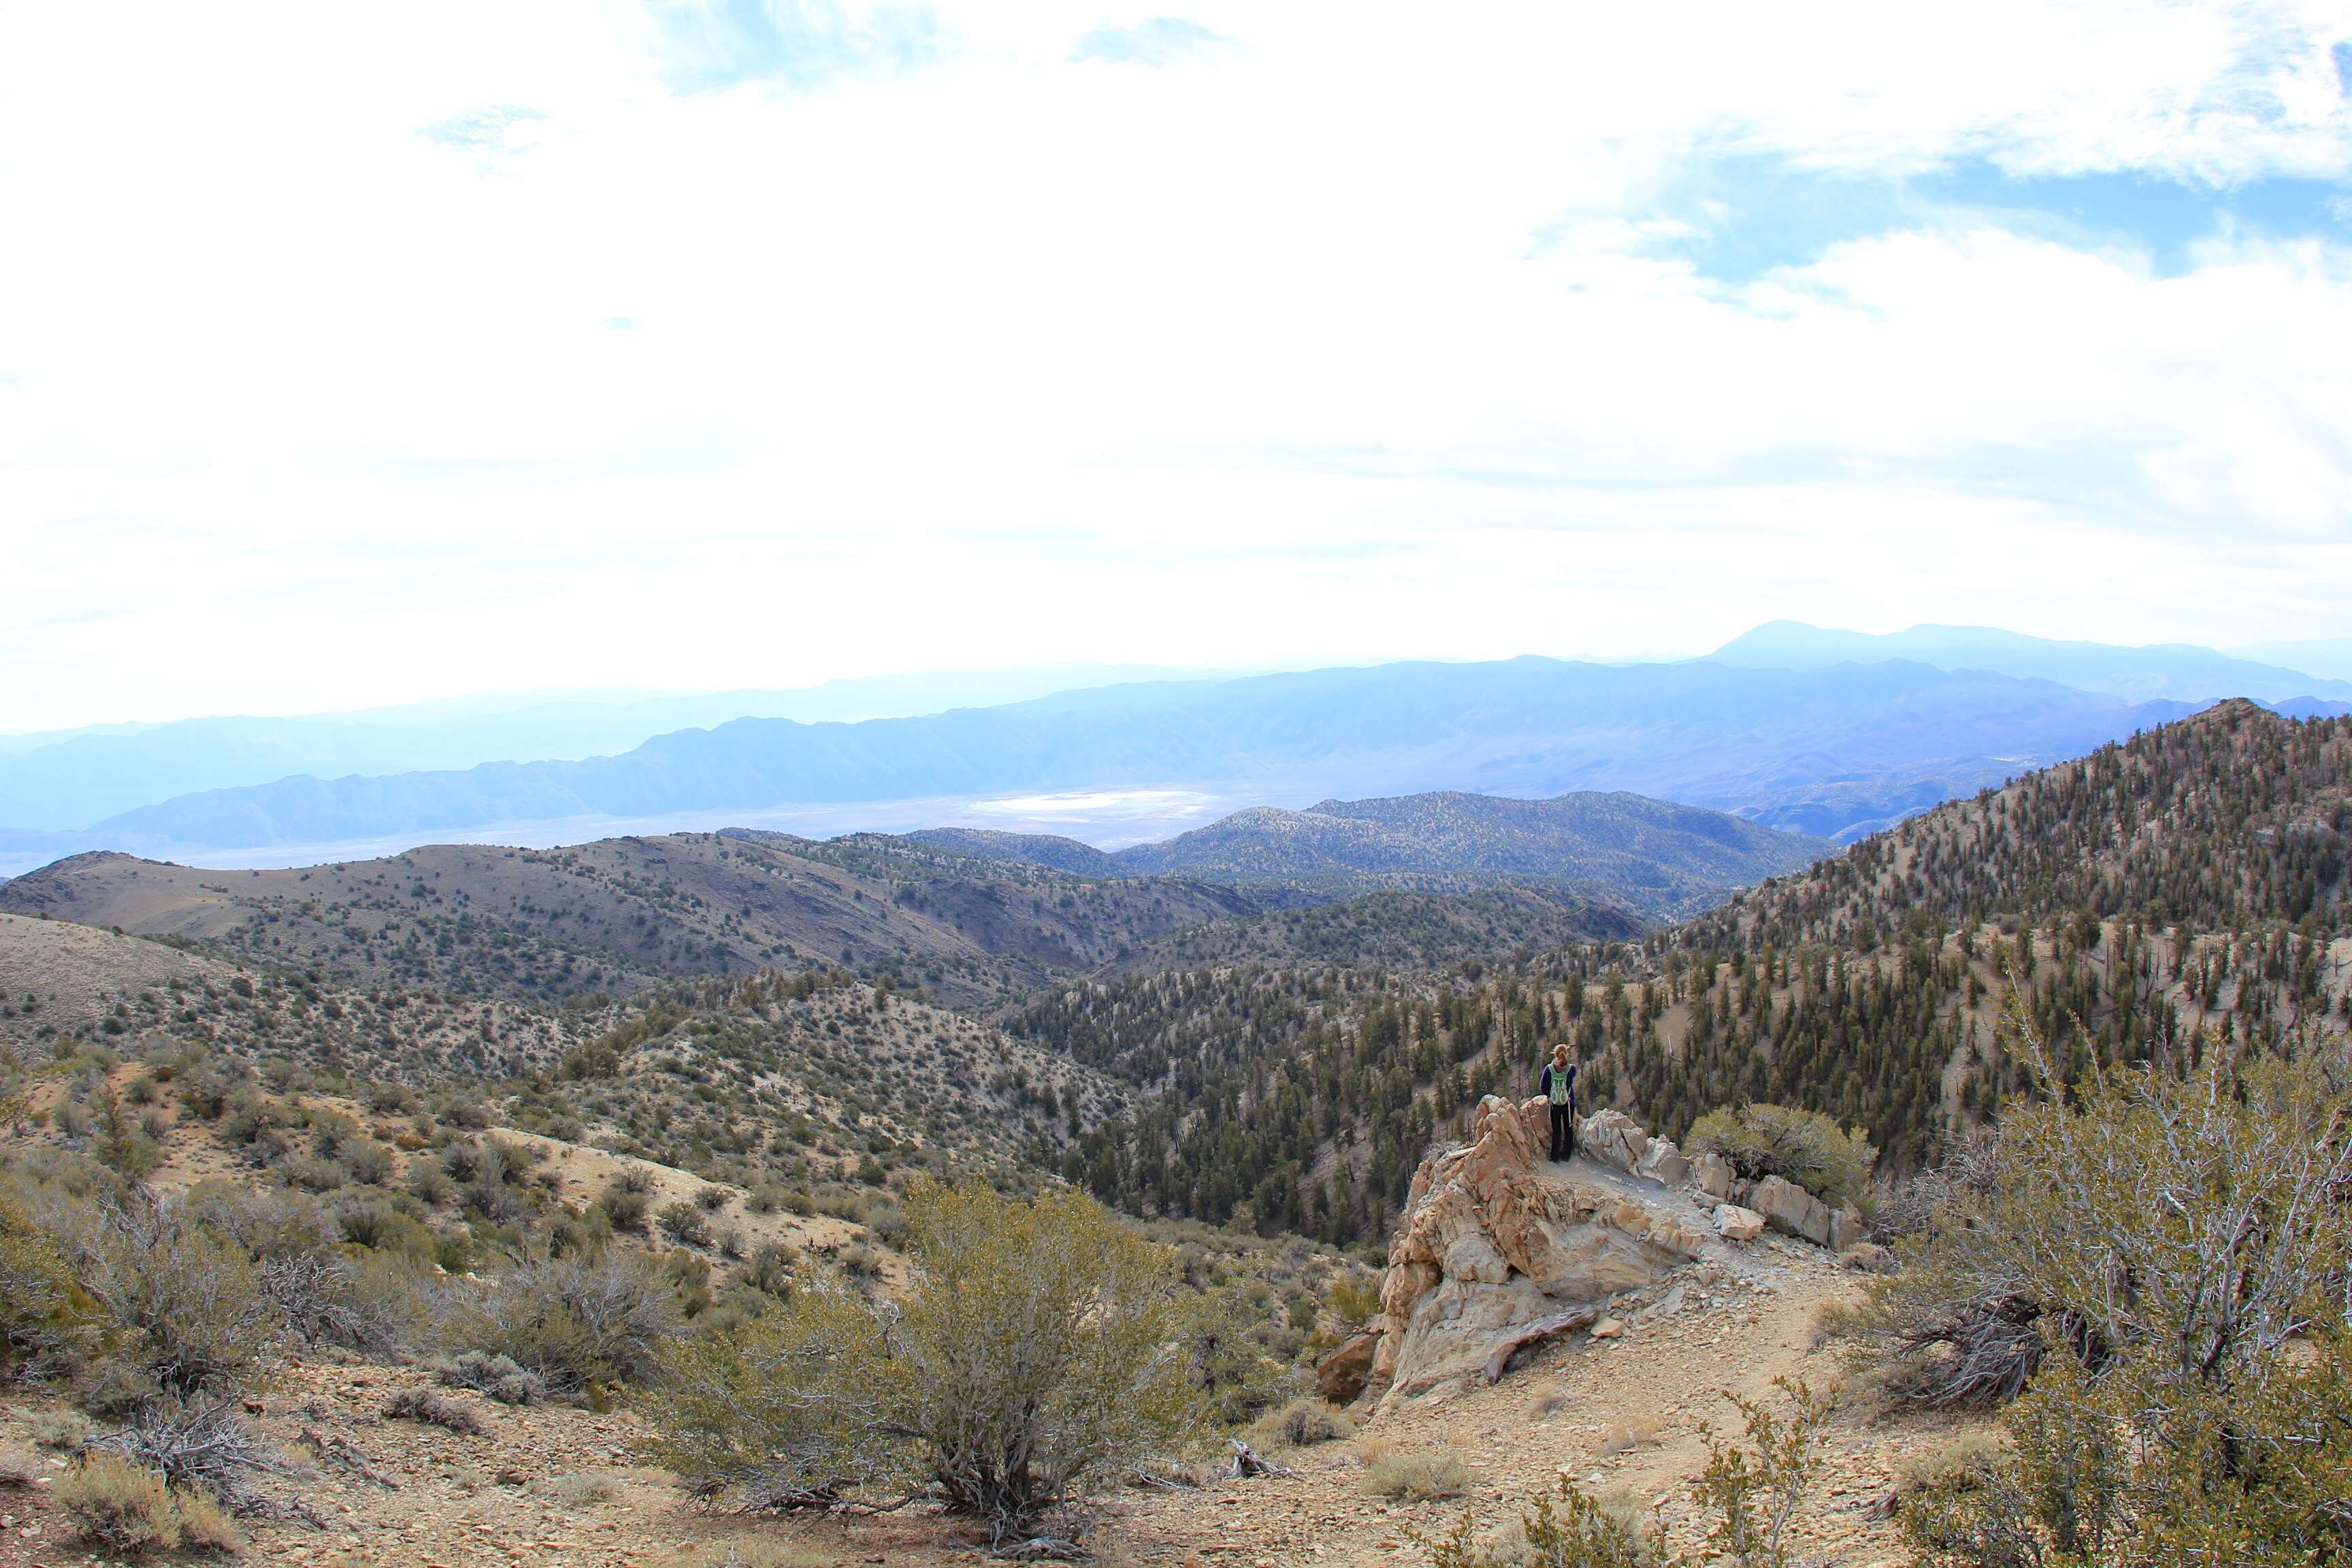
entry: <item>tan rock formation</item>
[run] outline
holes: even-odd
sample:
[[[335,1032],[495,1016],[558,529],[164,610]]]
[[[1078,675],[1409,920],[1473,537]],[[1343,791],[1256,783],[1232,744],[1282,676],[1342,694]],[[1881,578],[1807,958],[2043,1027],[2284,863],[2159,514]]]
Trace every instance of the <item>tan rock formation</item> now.
[[[1700,1190],[1719,1203],[1731,1200],[1738,1174],[1730,1162],[1718,1152],[1710,1151],[1701,1153],[1692,1164],[1692,1180]]]
[[[1580,1318],[1576,1309],[1643,1286],[1698,1254],[1709,1238],[1667,1205],[1650,1205],[1597,1181],[1580,1180],[1547,1160],[1547,1109],[1541,1100],[1517,1105],[1490,1095],[1475,1110],[1470,1145],[1432,1157],[1415,1174],[1382,1290],[1381,1337],[1371,1376],[1389,1384],[1391,1399],[1419,1393],[1455,1376],[1499,1376],[1495,1353],[1533,1324]],[[1602,1134],[1591,1152],[1632,1169],[1648,1147],[1647,1136],[1621,1113],[1606,1110],[1586,1123]]]

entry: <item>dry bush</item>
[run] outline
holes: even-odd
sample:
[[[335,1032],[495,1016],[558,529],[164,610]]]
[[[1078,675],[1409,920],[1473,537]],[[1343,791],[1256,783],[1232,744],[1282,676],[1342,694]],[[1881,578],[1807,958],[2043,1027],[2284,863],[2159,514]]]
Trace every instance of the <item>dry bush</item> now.
[[[1654,1445],[1659,1440],[1661,1426],[1657,1422],[1643,1417],[1612,1425],[1605,1435],[1601,1447],[1603,1452],[1613,1454],[1628,1452],[1642,1447]]]
[[[134,1187],[125,1196],[89,1203],[58,1201],[47,1216],[68,1267],[123,1345],[122,1361],[165,1390],[184,1394],[232,1380],[250,1365],[281,1327],[282,1312],[267,1293],[245,1248],[222,1238],[199,1223],[184,1203]]]
[[[373,1355],[396,1348],[414,1326],[415,1271],[392,1256],[355,1260],[344,1250],[346,1208],[334,1210],[292,1192],[259,1192],[207,1182],[190,1191],[189,1208],[204,1226],[237,1243],[254,1261],[261,1289],[278,1310],[287,1331],[304,1345],[335,1344]]]
[[[26,1489],[45,1473],[45,1467],[36,1458],[0,1451],[0,1490]]]
[[[1536,1391],[1527,1408],[1528,1418],[1532,1421],[1543,1420],[1574,1405],[1576,1397],[1573,1390],[1564,1384],[1554,1383]]]
[[[1449,1448],[1412,1451],[1391,1450],[1369,1462],[1362,1485],[1366,1493],[1411,1503],[1460,1496],[1474,1485],[1466,1464],[1459,1454]]]
[[[571,1396],[599,1384],[642,1384],[653,1376],[677,1326],[678,1313],[672,1291],[642,1254],[614,1249],[597,1257],[541,1259],[520,1266],[490,1281],[463,1285],[434,1334],[447,1350],[504,1356],[543,1379],[551,1394]]]
[[[432,1388],[414,1388],[398,1391],[387,1400],[381,1412],[385,1418],[412,1420],[438,1426],[465,1436],[486,1436],[491,1434],[491,1426],[472,1405],[452,1399]]]
[[[465,1388],[484,1394],[499,1403],[513,1405],[530,1405],[544,1403],[550,1394],[544,1379],[505,1356],[467,1350],[452,1356],[436,1357],[425,1364],[437,1382],[445,1386]]]
[[[170,1487],[158,1472],[113,1456],[94,1454],[59,1478],[52,1489],[53,1499],[72,1522],[75,1537],[91,1545],[124,1554],[173,1549],[182,1542],[179,1511]]]
[[[183,1547],[188,1550],[232,1555],[241,1552],[247,1542],[232,1511],[205,1491],[174,1491],[173,1499]]]
[[[1944,1485],[1955,1478],[1978,1473],[2003,1461],[2011,1450],[1998,1431],[1968,1431],[1928,1453],[1911,1455],[1898,1465],[1895,1473],[1896,1496],[1905,1497]]]
[[[71,1451],[78,1450],[100,1431],[98,1425],[80,1410],[68,1406],[58,1406],[36,1412],[26,1421],[27,1433],[35,1443],[44,1447]]]
[[[591,1472],[580,1472],[556,1478],[551,1484],[551,1489],[559,1501],[567,1507],[579,1508],[601,1504],[610,1500],[616,1495],[616,1488],[610,1478]]]
[[[1356,1432],[1356,1419],[1345,1411],[1318,1398],[1300,1398],[1259,1418],[1250,1428],[1250,1436],[1255,1446],[1298,1447],[1347,1439]]]

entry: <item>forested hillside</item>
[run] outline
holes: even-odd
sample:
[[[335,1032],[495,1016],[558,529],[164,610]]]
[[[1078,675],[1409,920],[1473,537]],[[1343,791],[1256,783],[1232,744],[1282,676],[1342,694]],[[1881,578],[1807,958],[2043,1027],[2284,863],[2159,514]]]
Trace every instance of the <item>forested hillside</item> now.
[[[1450,1131],[1487,1088],[1524,1094],[1549,1044],[1567,1039],[1584,1064],[1589,1094],[1674,1137],[1707,1108],[1752,1099],[1807,1105],[1868,1130],[1892,1171],[1916,1167],[2021,1081],[1993,1027],[2012,981],[2069,1076],[2095,1060],[2190,1064],[2207,1049],[2275,1051],[2298,1032],[2343,1032],[2352,1021],[2352,933],[2345,922],[2352,720],[2294,722],[2246,704],[2231,704],[1919,817],[1799,877],[1761,885],[1712,915],[1637,942],[1584,943],[1421,979],[1373,966],[1200,971],[1067,990],[1015,1016],[1012,1027],[1149,1088],[1165,1088],[1163,1101],[1091,1133],[1066,1167],[1103,1195],[1145,1208],[1292,1226],[1341,1241],[1375,1237],[1426,1141]]]
[[[1328,800],[1302,811],[1252,807],[1164,841],[1137,845],[1108,854],[1066,838],[957,829],[928,830],[909,837],[919,842],[996,859],[1021,861],[1100,876],[1172,876],[1252,888],[1279,886],[1341,897],[1380,889],[1447,893],[1507,886],[1538,886],[1614,902],[1652,918],[1710,908],[1727,889],[1801,868],[1836,850],[1829,841],[1768,828],[1738,816],[1622,793],[1580,792],[1541,800],[1437,792],[1380,799]]]

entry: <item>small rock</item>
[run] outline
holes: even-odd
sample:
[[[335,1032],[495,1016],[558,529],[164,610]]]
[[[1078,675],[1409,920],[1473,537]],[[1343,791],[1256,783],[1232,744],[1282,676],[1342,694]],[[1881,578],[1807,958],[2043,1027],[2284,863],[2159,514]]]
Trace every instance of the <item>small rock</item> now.
[[[1591,1331],[1591,1337],[1596,1340],[1616,1340],[1624,1333],[1624,1325],[1618,1320],[1612,1317],[1601,1319]]]

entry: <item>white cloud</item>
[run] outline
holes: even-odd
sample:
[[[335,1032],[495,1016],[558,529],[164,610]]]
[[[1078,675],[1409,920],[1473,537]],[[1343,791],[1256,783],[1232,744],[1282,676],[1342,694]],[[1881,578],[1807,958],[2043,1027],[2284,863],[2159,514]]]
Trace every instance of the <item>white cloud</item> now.
[[[2040,177],[2143,175],[2202,202],[2290,178],[2346,189],[2352,125],[2332,52],[2348,28],[2324,7],[1839,7],[1447,13],[1379,7],[1187,6],[1180,20],[1231,45],[1173,53],[1154,71],[1069,60],[1076,40],[1151,34],[1165,14],[1080,8],[615,5],[411,7],[393,25],[329,9],[8,12],[0,29],[0,199],[14,236],[0,268],[0,730],[216,710],[320,710],[495,686],[789,684],[874,669],[1071,658],[1219,663],[1701,646],[1775,615],[1884,628],[1928,618],[2129,640],[2316,635],[2334,626],[2352,576],[2352,255],[2342,228],[2220,225],[2171,266],[2135,240],[2129,179],[2115,223],[2046,233],[1978,209],[1848,198],[1960,164]],[[1727,269],[1695,235],[1696,189],[1764,262]]]

